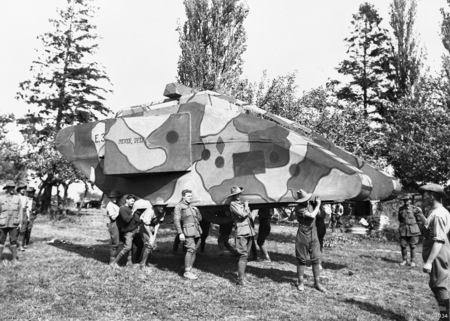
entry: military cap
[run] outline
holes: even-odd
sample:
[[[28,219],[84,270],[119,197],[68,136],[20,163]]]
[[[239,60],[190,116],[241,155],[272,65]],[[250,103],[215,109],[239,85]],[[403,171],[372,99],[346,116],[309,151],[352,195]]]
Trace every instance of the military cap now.
[[[15,183],[11,180],[7,180],[4,187],[2,188],[5,189],[10,188],[14,188],[16,187]]]
[[[244,189],[236,185],[231,188],[231,192],[230,196],[235,196],[233,195],[241,194],[244,190]]]
[[[18,192],[23,189],[26,189],[27,187],[27,185],[23,183],[19,183],[16,189],[17,193]]]
[[[154,206],[167,206],[167,202],[166,204],[163,199],[161,197],[157,197],[153,205]]]
[[[308,193],[302,189],[300,189],[297,191],[297,195],[298,199],[295,201],[299,203],[305,202],[311,198],[312,197],[312,193]]]
[[[33,193],[37,190],[35,188],[30,186],[30,187],[27,188],[26,192],[29,193]]]
[[[447,195],[444,190],[443,186],[433,183],[429,183],[420,187],[419,188],[419,192],[423,193],[427,191],[429,191],[441,194],[443,196],[447,197]]]
[[[112,190],[114,191],[112,191],[108,194],[108,198],[113,198],[120,197],[123,195],[118,191]]]

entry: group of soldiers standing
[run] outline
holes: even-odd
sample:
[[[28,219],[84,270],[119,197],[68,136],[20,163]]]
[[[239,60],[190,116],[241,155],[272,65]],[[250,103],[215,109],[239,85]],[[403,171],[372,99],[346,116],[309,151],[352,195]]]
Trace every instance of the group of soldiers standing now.
[[[18,250],[23,251],[27,248],[30,242],[31,232],[36,215],[36,202],[34,197],[35,191],[34,187],[29,187],[25,184],[20,184],[16,185],[12,180],[8,180],[3,188],[6,193],[0,196],[0,261],[7,265],[7,261],[3,261],[2,257],[8,235],[9,236],[10,248],[12,256],[11,264],[17,264]]]

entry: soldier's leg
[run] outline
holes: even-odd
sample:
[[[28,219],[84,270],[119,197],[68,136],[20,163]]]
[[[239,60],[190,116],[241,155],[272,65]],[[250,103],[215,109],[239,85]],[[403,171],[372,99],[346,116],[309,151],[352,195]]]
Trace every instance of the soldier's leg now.
[[[258,234],[257,243],[261,250],[265,258],[265,260],[271,262],[270,257],[267,249],[265,243],[265,241],[270,232],[271,229],[270,222],[264,221],[265,222],[260,222],[260,224]]]
[[[134,235],[133,231],[132,231],[124,233],[124,237],[125,241],[123,249],[122,249],[116,257],[111,264],[113,265],[117,265],[117,264],[123,256],[127,255],[131,251],[133,243],[133,239]]]
[[[399,264],[402,266],[407,264],[407,251],[408,243],[409,243],[406,237],[401,237],[400,246],[401,246],[402,262]]]
[[[0,228],[0,261],[2,260],[2,256],[4,249],[5,244],[7,236],[7,234],[4,228]]]
[[[414,261],[415,259],[415,250],[417,245],[419,241],[419,237],[418,236],[414,236],[410,238],[409,247],[410,245],[410,257],[411,255],[410,261],[410,265],[411,267],[415,267],[415,265],[416,265]]]
[[[247,281],[245,277],[245,272],[248,259],[248,255],[249,251],[251,248],[251,237],[247,237],[240,236],[236,237],[236,247],[238,254],[239,252],[238,271],[238,284],[244,286],[246,285]]]
[[[26,223],[26,219],[22,224],[18,234],[18,250],[23,251],[25,251],[25,248],[23,247],[24,243],[26,230],[27,226]]]
[[[431,271],[430,276],[429,286],[433,293],[437,301],[439,306],[440,320],[449,320],[449,295],[448,290],[449,274],[450,270],[448,264],[450,256],[447,248],[445,251],[441,251],[433,262]]]
[[[251,237],[251,242],[250,246],[249,253],[251,253],[251,256],[252,260],[256,260],[258,259],[258,255],[256,245],[256,243],[254,239],[254,236]]]
[[[185,249],[186,249],[184,270],[185,269],[184,277],[192,280],[197,279],[197,276],[191,271],[193,263],[195,262],[195,254],[197,245],[199,238],[196,239],[192,237],[186,237],[184,244]]]
[[[30,242],[31,232],[33,225],[33,221],[28,221],[27,223],[26,234],[25,232],[24,247],[27,248]]]
[[[312,239],[310,246],[311,246],[310,250],[310,254],[314,279],[314,288],[321,292],[326,292],[326,290],[320,283],[320,251],[320,244],[318,239],[317,236]]]
[[[17,243],[19,232],[20,231],[16,228],[10,228],[8,232],[10,240],[10,247],[12,255],[12,259],[11,263],[14,264],[18,263],[17,262]]]
[[[114,221],[109,224],[109,228],[108,228],[110,235],[110,256],[109,263],[112,263],[116,257],[119,251],[120,237],[119,230],[116,222]]]
[[[209,235],[210,228],[211,224],[212,223],[204,219],[203,218],[201,222],[200,220],[200,224],[202,231],[201,237],[200,252],[203,253],[205,248],[206,242],[206,240]]]
[[[180,239],[178,233],[175,237],[173,245],[173,253],[177,253],[179,248],[180,243]]]
[[[297,261],[297,279],[298,277],[297,284],[297,289],[302,292],[304,291],[304,273],[306,268],[307,258],[308,254],[306,246],[305,241],[299,232],[298,234],[297,232],[296,240],[296,244],[295,249]]]
[[[141,269],[147,266],[149,257],[150,257],[153,251],[152,244],[150,243],[151,239],[149,234],[147,234],[152,232],[146,229],[145,229],[143,225],[142,225],[140,229],[140,231],[142,239],[144,246],[144,248],[141,259],[140,264]]]

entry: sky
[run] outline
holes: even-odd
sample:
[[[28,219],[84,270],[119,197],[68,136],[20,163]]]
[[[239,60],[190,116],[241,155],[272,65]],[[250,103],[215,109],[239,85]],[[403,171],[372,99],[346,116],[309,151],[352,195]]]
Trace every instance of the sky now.
[[[244,55],[244,75],[252,81],[258,81],[266,69],[269,77],[284,75],[296,70],[298,74],[299,96],[303,92],[325,84],[328,78],[337,78],[336,66],[345,58],[346,47],[343,39],[350,35],[352,15],[357,12],[362,0],[281,0],[277,1],[261,0],[247,0],[249,14],[245,22],[247,34],[247,49]],[[180,53],[176,28],[178,23],[185,20],[183,0],[150,1],[146,0],[96,0],[96,5],[100,7],[96,22],[101,39],[96,57],[97,61],[103,64],[112,83],[114,92],[106,97],[105,105],[115,112],[131,106],[161,100],[165,85],[176,80],[177,64]],[[31,63],[37,56],[35,49],[41,45],[36,36],[52,30],[48,19],[56,17],[56,8],[65,4],[64,0],[0,0],[0,114],[13,113],[17,116],[23,115],[30,107],[15,99],[19,83],[28,79]],[[420,41],[428,53],[427,65],[434,71],[440,66],[440,57],[445,52],[439,36],[441,18],[439,8],[450,10],[446,0],[418,0],[418,12],[416,27]],[[383,19],[382,26],[388,28],[388,16],[390,0],[371,0]]]

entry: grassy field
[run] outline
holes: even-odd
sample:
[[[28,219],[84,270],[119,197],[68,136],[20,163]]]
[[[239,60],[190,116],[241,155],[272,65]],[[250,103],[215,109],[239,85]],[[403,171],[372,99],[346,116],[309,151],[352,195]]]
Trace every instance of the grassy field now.
[[[237,258],[218,256],[217,245],[217,228],[212,228],[205,254],[196,258],[195,271],[200,276],[196,282],[181,278],[182,254],[171,254],[174,231],[173,223],[162,226],[157,250],[151,260],[154,265],[151,274],[146,274],[134,265],[113,269],[108,266],[109,242],[105,216],[101,210],[92,210],[79,216],[70,216],[58,221],[51,221],[41,216],[36,221],[32,237],[33,244],[24,252],[20,253],[20,265],[14,267],[0,265],[0,320],[228,320],[437,320],[437,306],[427,285],[427,276],[421,272],[420,249],[416,260],[417,268],[399,267],[400,256],[399,247],[396,243],[376,240],[354,235],[328,233],[326,237],[327,243],[335,245],[324,249],[322,280],[329,292],[324,294],[314,290],[311,269],[307,270],[306,289],[304,293],[298,293],[294,285],[296,279],[294,249],[296,228],[292,226],[273,225],[268,244],[273,263],[250,262],[247,269],[251,285],[242,289],[236,285]],[[5,248],[4,258],[10,260],[10,252]]]

